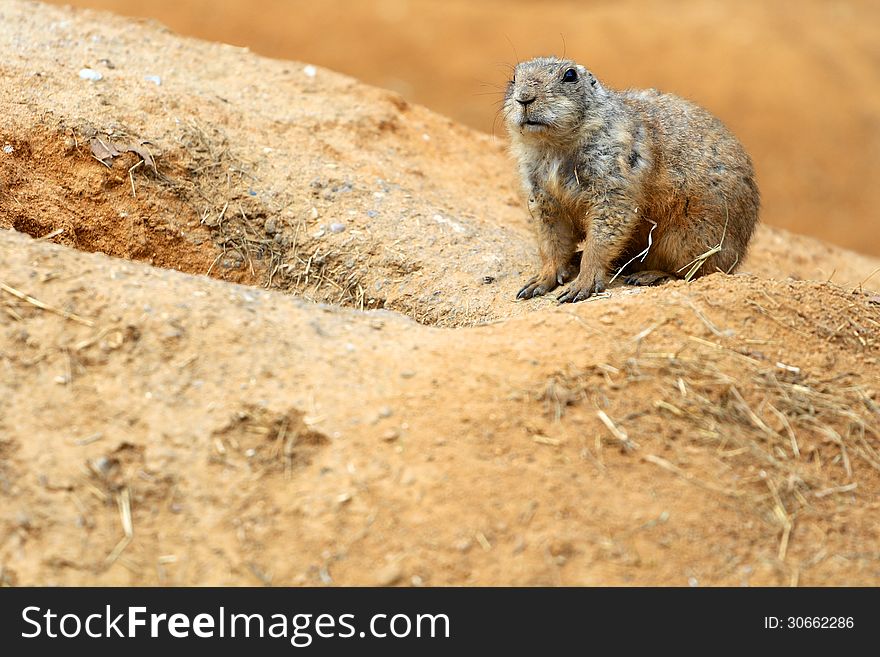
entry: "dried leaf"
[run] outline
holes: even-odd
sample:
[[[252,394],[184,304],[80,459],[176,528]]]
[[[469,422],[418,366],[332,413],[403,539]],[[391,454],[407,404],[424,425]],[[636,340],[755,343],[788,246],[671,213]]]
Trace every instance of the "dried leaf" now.
[[[102,139],[95,137],[90,140],[91,153],[99,160],[106,163],[113,158],[121,154],[110,140],[102,140]]]
[[[145,143],[137,144],[132,143],[124,145],[118,144],[117,146],[125,151],[134,153],[143,160],[146,165],[156,171],[156,168],[154,160],[150,152],[146,147]]]
[[[148,166],[155,172],[156,168],[154,159],[144,143],[115,143],[107,139],[103,139],[95,137],[90,140],[91,152],[96,158],[104,163],[109,165],[112,159],[120,155],[124,152],[130,152],[134,153]]]

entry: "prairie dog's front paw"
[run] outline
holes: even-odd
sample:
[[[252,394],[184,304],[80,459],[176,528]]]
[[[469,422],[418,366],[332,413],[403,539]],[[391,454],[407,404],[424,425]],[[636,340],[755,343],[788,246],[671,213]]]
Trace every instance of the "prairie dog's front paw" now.
[[[557,269],[555,273],[545,273],[529,280],[523,288],[517,293],[517,299],[528,299],[543,295],[561,285],[571,278],[572,272],[570,266],[563,266]]]
[[[528,299],[541,296],[554,289],[558,286],[558,280],[554,277],[534,277],[528,281],[524,287],[517,294],[517,299]]]
[[[605,289],[605,283],[603,274],[598,274],[585,276],[580,274],[557,298],[560,303],[575,303],[588,298],[592,295],[602,293]]]

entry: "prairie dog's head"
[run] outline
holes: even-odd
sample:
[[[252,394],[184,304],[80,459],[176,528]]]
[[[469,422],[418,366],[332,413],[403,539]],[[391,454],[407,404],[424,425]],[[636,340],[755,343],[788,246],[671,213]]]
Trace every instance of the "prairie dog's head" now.
[[[594,76],[584,67],[570,60],[549,57],[532,59],[518,64],[506,90],[504,105],[504,115],[507,128],[513,138],[551,142],[561,140],[589,127],[590,120],[595,114],[597,102],[605,92]]]

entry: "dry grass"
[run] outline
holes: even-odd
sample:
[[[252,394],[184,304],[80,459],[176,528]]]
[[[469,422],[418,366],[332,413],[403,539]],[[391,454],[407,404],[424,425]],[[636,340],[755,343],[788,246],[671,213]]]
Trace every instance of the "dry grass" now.
[[[92,320],[50,305],[43,302],[25,293],[0,281],[0,289],[18,299],[44,311],[53,313],[72,321],[91,327],[95,325]],[[6,309],[14,319],[21,320],[21,316],[13,309]]]
[[[629,369],[633,376],[642,376],[647,372],[661,380],[675,381],[667,387],[671,392],[654,404],[674,418],[686,420],[700,441],[728,451],[743,448],[764,467],[778,474],[790,484],[795,481],[809,489],[827,486],[828,480],[853,479],[851,455],[856,455],[873,468],[880,469],[875,445],[880,436],[875,425],[877,408],[863,385],[840,379],[826,381],[809,379],[794,368],[782,364],[770,365],[737,354],[700,351],[697,357],[646,358],[629,362]],[[815,467],[803,467],[811,462]]]
[[[697,274],[707,260],[722,250],[727,231],[729,220],[729,214],[727,205],[725,199],[725,222],[719,243],[709,249],[684,266],[678,269],[676,273],[681,273],[683,270],[688,269],[687,273],[683,277],[685,281],[691,281]],[[736,263],[733,264],[728,272],[733,270]]]
[[[362,282],[364,272],[355,263],[365,262],[361,249],[370,250],[370,244],[347,244],[344,249],[309,235],[305,217],[284,212],[284,201],[268,202],[250,192],[254,167],[239,155],[223,132],[191,121],[178,137],[184,175],[171,183],[179,194],[193,206],[204,225],[212,231],[213,239],[220,252],[206,273],[210,275],[223,260],[228,266],[245,267],[255,282],[260,280],[263,287],[292,292],[311,301],[325,302],[362,309],[381,307],[384,301],[368,298]],[[267,232],[266,226],[270,219],[277,226],[272,235]]]
[[[289,479],[295,465],[308,462],[315,449],[329,442],[325,435],[315,428],[321,419],[308,416],[293,408],[284,413],[273,413],[261,408],[249,407],[234,415],[227,426],[213,433],[214,451],[213,460],[229,467],[244,467],[266,473],[282,472]]]
[[[777,531],[779,560],[785,560],[795,524],[800,513],[834,513],[822,502],[840,495],[857,495],[861,482],[870,471],[880,471],[880,407],[857,373],[824,378],[809,376],[793,365],[754,358],[719,343],[692,336],[675,352],[642,353],[619,364],[592,367],[582,371],[572,368],[554,377],[534,396],[543,403],[546,415],[556,421],[581,406],[593,407],[601,423],[596,423],[597,449],[602,435],[611,434],[623,449],[694,485],[736,499],[753,509]],[[688,470],[689,456],[680,463],[657,455],[661,452],[677,455],[701,454],[715,461],[721,478],[707,482]]]

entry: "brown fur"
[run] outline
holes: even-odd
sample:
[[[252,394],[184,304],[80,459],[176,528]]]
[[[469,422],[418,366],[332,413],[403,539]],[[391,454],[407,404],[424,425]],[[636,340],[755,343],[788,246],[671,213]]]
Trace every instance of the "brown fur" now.
[[[607,278],[648,246],[649,233],[652,241],[648,254],[627,265],[623,279],[632,284],[650,284],[685,275],[694,261],[720,243],[722,249],[707,259],[694,275],[733,271],[743,260],[758,218],[759,196],[751,160],[737,140],[718,119],[700,107],[675,96],[651,90],[618,92],[604,88],[588,70],[567,59],[542,58],[520,63],[508,87],[503,112],[540,242],[541,270],[518,294],[519,299],[541,295],[572,279],[570,286],[559,296],[560,301],[579,301],[605,289]],[[574,261],[579,243],[583,248],[579,264]]]

